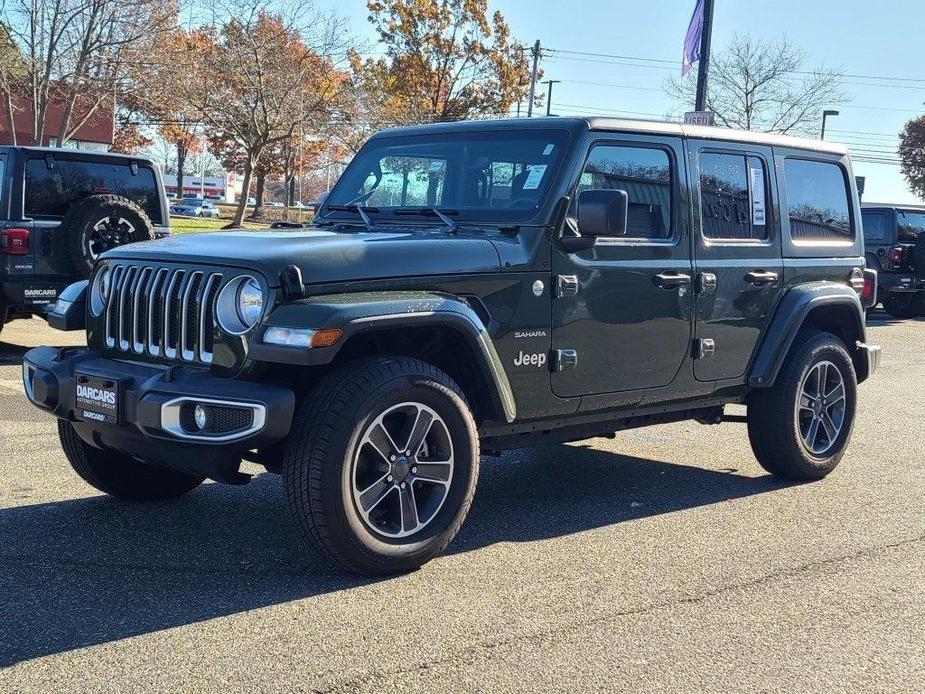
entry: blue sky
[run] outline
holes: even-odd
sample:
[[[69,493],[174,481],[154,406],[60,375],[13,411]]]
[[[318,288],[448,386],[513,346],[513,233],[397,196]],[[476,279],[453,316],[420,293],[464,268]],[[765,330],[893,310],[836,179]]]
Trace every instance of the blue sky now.
[[[851,102],[830,105],[842,114],[829,120],[826,139],[843,141],[860,154],[896,151],[898,133],[906,121],[925,112],[925,44],[922,39],[925,22],[925,3],[921,0],[893,0],[881,3],[857,0],[716,0],[714,47],[721,47],[735,31],[764,39],[775,39],[785,35],[810,55],[810,65],[824,64],[861,77],[847,79]],[[608,64],[572,54],[547,54],[542,64],[546,79],[563,80],[553,88],[553,114],[595,113],[634,116],[616,111],[664,114],[675,104],[661,89],[666,77],[679,69],[683,39],[695,0],[620,1],[612,0],[489,0],[489,8],[503,11],[516,38],[529,44],[539,38],[546,48],[677,61],[677,67],[658,63]],[[897,165],[855,162],[855,173],[867,177],[865,201],[923,202],[909,191]],[[365,0],[320,0],[320,6],[334,9],[351,19],[351,29],[375,51],[375,36],[369,27]],[[883,80],[883,76],[921,81]]]

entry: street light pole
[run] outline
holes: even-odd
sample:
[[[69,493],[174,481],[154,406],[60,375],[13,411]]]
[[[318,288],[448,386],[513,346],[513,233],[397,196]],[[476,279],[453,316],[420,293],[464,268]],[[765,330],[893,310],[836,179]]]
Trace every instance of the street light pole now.
[[[542,83],[548,85],[546,100],[546,116],[551,116],[552,89],[554,84],[561,83],[561,80],[547,80]]]
[[[532,118],[533,104],[535,93],[535,87],[538,70],[538,66],[541,50],[541,45],[540,40],[537,40],[532,50],[532,65],[531,78],[529,90],[529,99],[527,107],[527,118]]]
[[[836,110],[832,110],[824,110],[822,116],[822,126],[821,131],[820,140],[825,140],[826,123],[828,116],[836,116],[840,115],[840,112]]]

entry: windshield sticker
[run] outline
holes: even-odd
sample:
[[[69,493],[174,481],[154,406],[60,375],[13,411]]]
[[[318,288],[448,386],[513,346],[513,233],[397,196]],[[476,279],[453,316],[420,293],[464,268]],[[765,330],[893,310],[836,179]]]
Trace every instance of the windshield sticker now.
[[[543,152],[543,156],[548,156],[553,152],[555,145],[553,144],[547,144]]]
[[[445,163],[441,160],[435,160],[430,163],[429,169],[429,173],[435,173],[441,171]]]
[[[766,223],[765,200],[765,185],[763,169],[759,166],[750,168],[752,195],[752,223],[756,226],[764,226]]]
[[[529,165],[529,174],[523,185],[523,190],[534,190],[538,188],[546,171],[549,166],[545,165]]]

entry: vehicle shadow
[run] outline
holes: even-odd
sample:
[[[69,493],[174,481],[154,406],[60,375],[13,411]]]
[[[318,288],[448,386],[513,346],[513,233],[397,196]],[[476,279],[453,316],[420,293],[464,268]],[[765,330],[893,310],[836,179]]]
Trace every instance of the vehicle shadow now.
[[[894,317],[887,313],[881,308],[877,308],[868,315],[866,322],[868,327],[888,326],[898,324],[913,322],[925,322],[925,316],[920,316],[908,318],[900,318]]]
[[[323,594],[350,590],[375,580],[340,573],[304,547],[287,515],[279,477],[263,473],[244,489],[208,483],[180,500],[136,505],[101,496],[0,509],[0,596],[0,668],[25,660]],[[533,541],[776,490],[786,485],[767,476],[755,478],[615,454],[578,446],[551,446],[507,453],[501,460],[485,458],[480,483],[468,521],[449,551],[457,555],[499,542]],[[32,491],[24,486],[1,491],[7,503],[27,504]]]

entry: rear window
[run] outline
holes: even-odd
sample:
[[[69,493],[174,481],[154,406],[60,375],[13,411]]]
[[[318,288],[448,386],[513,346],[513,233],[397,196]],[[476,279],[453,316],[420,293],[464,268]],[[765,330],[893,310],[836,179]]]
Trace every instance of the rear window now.
[[[862,212],[862,224],[865,241],[871,243],[879,243],[888,241],[892,215],[884,211],[877,211],[875,212]]]
[[[132,175],[128,165],[109,163],[74,161],[55,159],[53,168],[49,169],[44,159],[31,159],[26,162],[24,204],[25,215],[35,217],[63,217],[72,203],[94,194],[112,194],[122,196],[138,204],[146,213],[154,224],[162,224],[160,199],[153,170],[139,165],[136,175]]]
[[[853,221],[850,210],[847,179],[841,166],[828,162],[794,159],[787,159],[785,163],[785,175],[791,236],[796,241],[820,242],[841,241],[852,241],[854,237]]]
[[[897,210],[898,241],[912,243],[916,241],[919,235],[925,232],[925,212],[919,211]]]

